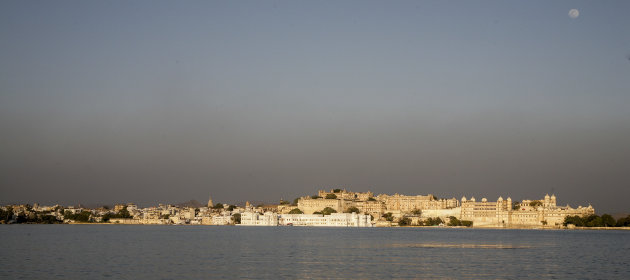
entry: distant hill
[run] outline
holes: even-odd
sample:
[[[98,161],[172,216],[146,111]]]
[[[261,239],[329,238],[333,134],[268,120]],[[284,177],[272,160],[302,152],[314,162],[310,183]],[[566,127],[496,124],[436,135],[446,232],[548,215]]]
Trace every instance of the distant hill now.
[[[630,213],[614,213],[610,214],[610,215],[617,220],[618,219],[627,217]]]
[[[270,204],[270,203],[262,201],[252,200],[250,201],[249,201],[251,205],[255,206],[260,205],[266,205]],[[238,201],[234,204],[241,207],[244,207],[246,205],[246,201]]]
[[[175,206],[182,207],[188,207],[197,208],[207,206],[207,204],[203,204],[195,200],[189,200],[189,201],[176,204],[175,205]]]

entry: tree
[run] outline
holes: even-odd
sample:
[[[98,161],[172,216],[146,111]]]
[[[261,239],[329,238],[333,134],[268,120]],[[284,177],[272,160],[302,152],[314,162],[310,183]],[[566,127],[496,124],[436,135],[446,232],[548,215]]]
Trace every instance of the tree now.
[[[369,197],[368,200],[369,201],[375,201],[377,200],[373,197]]]
[[[55,224],[59,223],[55,216],[51,215],[41,215],[39,216],[38,216],[36,221],[34,222],[45,224]]]
[[[450,226],[460,226],[462,225],[461,221],[456,218],[457,217],[451,216],[449,217],[449,221],[447,225]]]
[[[233,211],[236,207],[237,206],[231,205],[230,204],[227,210],[228,211]]]
[[[288,213],[291,214],[303,214],[303,210],[302,212],[299,208],[295,208],[293,209]]]
[[[619,227],[625,227],[630,226],[630,215],[626,216],[628,217],[621,218],[617,220],[616,226]]]
[[[73,213],[69,211],[65,211],[64,214],[64,218],[67,219],[74,220],[80,222],[89,222],[90,220],[91,212],[87,211],[82,211],[78,214],[71,214]]]
[[[123,218],[127,219],[132,217],[127,209],[127,206],[124,206],[123,209],[119,210],[116,214],[107,213],[102,216],[102,221],[105,222],[109,221],[112,218]],[[67,217],[67,213],[71,213],[68,211],[67,210],[64,214],[64,218],[69,219],[71,219]]]
[[[320,212],[324,215],[329,215],[333,213],[337,213],[337,211],[330,207],[326,207]]]
[[[331,193],[332,194],[327,194],[325,198],[328,199],[337,199],[337,196],[336,195]]]
[[[294,199],[292,204],[290,205],[293,206],[297,206],[298,203],[300,198],[299,197]]]
[[[579,227],[585,226],[585,222],[584,221],[581,217],[576,215],[577,216],[566,216],[563,223],[563,226],[567,226],[568,224],[572,224]]]
[[[512,210],[519,210],[520,206],[519,207],[520,201],[513,201],[512,204]]]
[[[588,227],[603,227],[604,225],[602,218],[597,215],[590,215],[585,218],[585,225]]]
[[[359,214],[360,212],[360,210],[356,207],[352,206],[348,208],[347,208],[345,212],[346,213],[355,213]]]
[[[541,206],[543,205],[541,201],[537,200],[533,201],[532,201],[528,204],[532,207],[536,207]]]
[[[63,215],[64,217],[64,219],[70,219],[72,218],[74,214],[71,212],[67,210],[65,210]]]
[[[125,206],[120,210],[118,212],[118,217],[116,218],[131,218],[131,216],[128,210],[127,211],[127,206]]]
[[[225,206],[221,203],[216,203],[214,207],[212,208],[215,209],[223,209],[224,207]]]
[[[88,211],[82,211],[77,215],[78,216],[74,219],[81,222],[89,222],[92,215],[92,213]]]
[[[281,199],[279,204],[281,205],[285,205],[290,204],[289,202]]]
[[[231,220],[232,218],[233,223],[236,224],[240,224],[241,222],[241,214],[239,213],[235,213],[237,214],[233,214]]]
[[[0,221],[10,221],[12,218],[14,214],[12,210],[13,210],[12,207],[7,207],[7,209],[5,210],[0,209]]]
[[[409,226],[411,223],[411,219],[406,217],[401,218],[398,222],[398,225],[401,226]]]
[[[311,196],[312,199],[317,199],[322,198],[322,197],[315,195]]]
[[[381,216],[386,219],[384,220],[391,221],[389,222],[393,221],[394,217],[393,219],[393,214],[390,212],[386,213]]]
[[[16,219],[16,223],[26,223],[27,219],[26,215],[22,212],[18,214]]]
[[[461,220],[461,225],[463,226],[470,227],[474,224],[473,223],[472,221],[465,220]]]
[[[608,214],[605,214],[601,216],[602,222],[603,222],[603,226],[608,227],[613,227],[616,225],[616,221],[615,220],[612,216]]]
[[[427,226],[436,226],[444,223],[441,219],[441,218],[437,217],[439,218],[428,218],[428,219],[424,221],[424,225]]]
[[[107,222],[112,218],[113,214],[109,213],[106,213],[101,216],[103,222]]]
[[[338,189],[333,189],[333,193],[339,193],[343,190],[336,188]]]
[[[411,213],[415,215],[421,215],[422,211],[419,209],[413,209]]]

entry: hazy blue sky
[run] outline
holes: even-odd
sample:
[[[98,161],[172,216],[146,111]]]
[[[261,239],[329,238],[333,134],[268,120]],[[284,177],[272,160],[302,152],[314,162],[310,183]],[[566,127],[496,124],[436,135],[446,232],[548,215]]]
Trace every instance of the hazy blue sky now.
[[[249,200],[277,201],[336,187],[379,193],[434,194],[440,197],[511,197],[516,200],[541,198],[547,193],[556,193],[561,204],[592,205],[600,212],[629,211],[630,183],[630,1],[120,1],[1,1],[0,6],[0,203],[98,203],[135,202],[146,205],[160,202],[203,201],[211,194],[216,201],[229,202]],[[581,12],[576,19],[567,14],[573,7]]]

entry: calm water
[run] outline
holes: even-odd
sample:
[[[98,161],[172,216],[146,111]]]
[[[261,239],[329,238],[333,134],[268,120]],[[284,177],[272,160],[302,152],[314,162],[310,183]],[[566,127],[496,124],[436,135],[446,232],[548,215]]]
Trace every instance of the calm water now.
[[[552,279],[590,278],[595,279],[630,279],[630,231],[559,231],[420,228],[325,228],[279,227],[79,225],[1,225],[0,230],[0,279],[155,279],[278,278],[425,278]]]

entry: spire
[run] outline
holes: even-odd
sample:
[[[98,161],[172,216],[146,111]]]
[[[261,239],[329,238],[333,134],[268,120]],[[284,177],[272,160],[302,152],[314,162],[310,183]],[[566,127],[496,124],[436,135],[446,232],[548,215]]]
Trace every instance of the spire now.
[[[210,208],[214,206],[212,199],[212,198],[210,195],[209,198],[208,202],[207,207]]]

